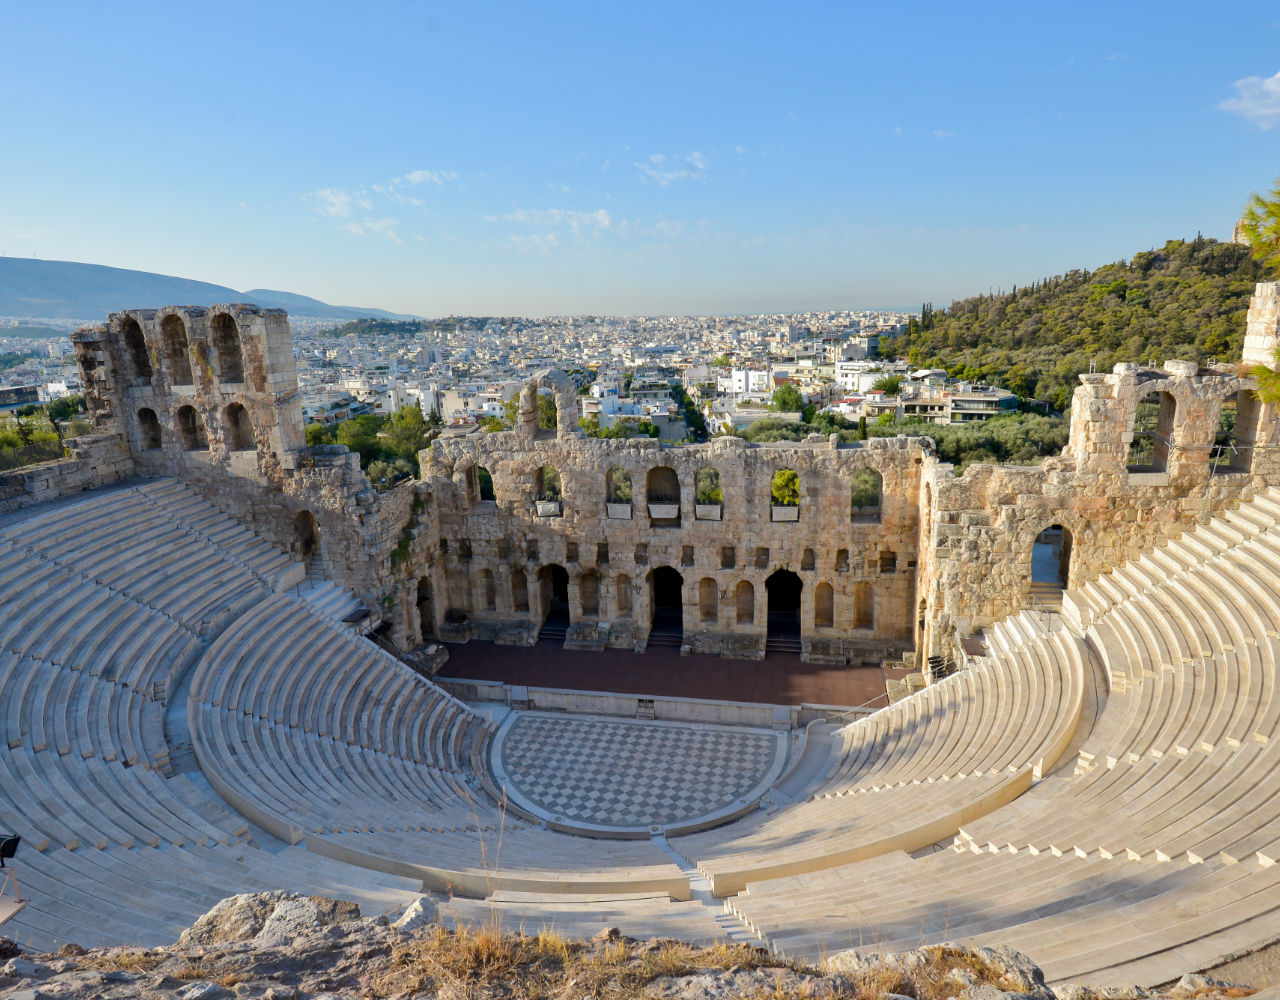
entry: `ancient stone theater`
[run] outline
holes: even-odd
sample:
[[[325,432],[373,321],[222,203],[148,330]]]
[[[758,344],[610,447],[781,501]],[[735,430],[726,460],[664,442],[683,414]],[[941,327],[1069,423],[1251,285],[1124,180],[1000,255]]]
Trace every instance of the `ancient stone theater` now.
[[[508,927],[753,941],[806,960],[849,947],[888,952],[946,939],[1010,945],[1037,958],[1052,983],[1154,984],[1272,942],[1280,917],[1280,421],[1254,394],[1253,365],[1272,365],[1280,331],[1280,283],[1257,285],[1240,364],[1206,367],[1178,360],[1079,376],[1065,450],[1037,466],[972,465],[960,476],[921,437],[752,444],[730,436],[694,446],[584,438],[571,418],[539,431],[539,393],[574,414],[573,384],[560,372],[542,371],[524,389],[514,430],[439,438],[420,455],[421,477],[376,491],[344,446],[307,447],[287,316],[248,305],[127,310],[73,336],[93,427],[61,460],[0,475],[0,704],[8,765],[0,770],[0,809],[28,904],[3,929],[30,946],[166,943],[221,897],[282,888],[356,900],[367,913],[396,913],[425,894],[446,924],[500,917]],[[833,672],[889,663],[911,673],[898,698],[866,706],[749,703],[728,682],[715,698],[608,692],[609,672],[662,644],[696,661],[749,667],[778,651]],[[545,649],[549,636],[576,656],[595,656],[602,684],[582,692],[515,682],[450,684],[434,672],[450,651]],[[795,489],[783,504],[771,488],[781,474]]]

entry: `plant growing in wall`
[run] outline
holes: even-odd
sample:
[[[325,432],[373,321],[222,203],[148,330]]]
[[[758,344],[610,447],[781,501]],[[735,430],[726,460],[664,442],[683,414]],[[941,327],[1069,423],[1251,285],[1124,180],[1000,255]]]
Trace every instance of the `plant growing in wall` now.
[[[771,498],[773,506],[793,507],[798,506],[798,497],[799,489],[798,474],[792,469],[781,469],[774,473],[771,483]]]

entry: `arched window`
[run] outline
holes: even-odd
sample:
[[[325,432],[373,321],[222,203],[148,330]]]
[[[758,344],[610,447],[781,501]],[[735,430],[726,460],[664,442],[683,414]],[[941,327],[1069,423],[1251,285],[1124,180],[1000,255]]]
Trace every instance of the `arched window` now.
[[[1033,544],[1031,565],[1032,591],[1037,598],[1052,598],[1066,587],[1069,579],[1072,544],[1072,535],[1070,530],[1059,524],[1054,524],[1040,532]]]
[[[703,623],[715,623],[718,619],[718,596],[716,580],[709,578],[702,578],[699,583],[699,604],[700,618]]]
[[[629,619],[632,614],[632,583],[630,577],[626,575],[619,575],[615,582],[615,616],[622,619]]]
[[[797,521],[799,512],[799,478],[795,470],[788,468],[777,469],[772,478],[770,485],[771,519],[775,521]]]
[[[514,568],[511,575],[512,604],[515,611],[529,611],[529,602],[527,576],[522,568]]]
[[[680,513],[680,486],[678,476],[675,470],[668,466],[658,466],[649,470],[646,479],[646,499],[651,520],[654,526],[670,527],[679,525]]]
[[[176,385],[193,385],[192,372],[186,327],[180,316],[170,314],[164,318],[161,325],[161,331],[164,350],[168,364],[172,383]]]
[[[133,368],[134,384],[146,383],[152,378],[153,372],[148,349],[143,331],[137,321],[132,317],[126,317],[122,325],[122,335]]]
[[[754,623],[755,613],[755,596],[754,585],[749,581],[743,580],[737,584],[735,597],[737,625],[750,625]]]
[[[579,578],[579,596],[583,615],[589,617],[595,617],[599,615],[599,577],[595,572],[589,571],[582,574]]]
[[[841,549],[837,550],[835,558],[835,570],[838,572],[847,572],[849,569],[849,554],[848,549]]]
[[[537,425],[539,431],[555,431],[558,426],[559,419],[556,394],[553,388],[541,388],[537,394]]]
[[[206,429],[203,419],[199,413],[190,405],[184,405],[177,412],[177,422],[182,448],[186,451],[195,451],[208,448],[208,441]]]
[[[471,503],[495,502],[496,498],[492,476],[484,466],[472,466],[468,469],[467,478],[469,495]]]
[[[1148,393],[1137,403],[1133,426],[1133,432],[1127,455],[1127,467],[1130,472],[1164,472],[1167,468],[1171,437],[1176,413],[1176,401],[1170,393],[1157,391]]]
[[[563,489],[560,474],[554,467],[548,465],[539,468],[535,474],[535,484],[536,498],[541,501],[559,501],[563,499]]]
[[[703,467],[698,469],[695,476],[696,506],[695,512],[698,519],[715,520],[722,518],[723,504],[723,497],[720,472],[715,467]]]
[[[155,412],[149,408],[141,408],[137,413],[141,434],[141,445],[146,450],[159,450],[162,446],[162,432],[160,423]]]
[[[851,517],[854,522],[874,523],[880,520],[883,477],[878,471],[864,466],[854,472],[851,482]]]
[[[230,403],[225,410],[225,418],[228,448],[232,451],[240,451],[251,450],[256,447],[254,440],[253,429],[247,412],[244,406],[238,403]]]
[[[818,584],[814,592],[814,623],[817,628],[831,628],[834,624],[834,592],[832,586],[825,581]]]
[[[814,571],[816,564],[816,557],[813,549],[806,547],[802,552],[801,567],[801,571]]]
[[[617,504],[630,504],[633,498],[632,489],[632,481],[630,472],[620,467],[611,467],[606,474],[606,494],[608,503]]]
[[[234,318],[227,313],[216,313],[210,324],[211,339],[216,361],[219,380],[225,383],[240,383],[244,382],[242,351],[238,327]]]
[[[1210,460],[1211,472],[1215,474],[1246,472],[1251,469],[1253,447],[1257,424],[1257,413],[1256,398],[1252,392],[1247,391],[1222,398],[1215,438]]]
[[[874,594],[870,583],[862,582],[856,585],[854,595],[855,606],[854,617],[854,628],[863,629],[870,629],[874,627]]]
[[[480,575],[481,592],[482,592],[485,610],[490,611],[496,610],[496,588],[493,573],[487,569],[483,569]]]

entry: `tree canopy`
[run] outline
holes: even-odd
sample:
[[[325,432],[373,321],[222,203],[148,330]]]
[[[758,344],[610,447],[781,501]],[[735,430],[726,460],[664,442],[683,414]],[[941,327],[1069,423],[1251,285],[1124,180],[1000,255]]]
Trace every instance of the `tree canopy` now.
[[[981,295],[953,302],[947,310],[928,306],[903,335],[884,348],[906,354],[914,366],[946,368],[952,376],[976,382],[1002,382],[1023,397],[1048,399],[1058,411],[1067,409],[1079,375],[1095,363],[1097,371],[1109,371],[1116,362],[1157,362],[1177,358],[1203,362],[1212,357],[1237,358],[1241,349],[1248,303],[1255,283],[1264,278],[1264,269],[1245,246],[1199,237],[1192,241],[1170,240],[1160,249],[1135,254],[1131,260],[1109,264],[1095,271],[1075,270],[1004,293]]]
[[[1266,196],[1256,192],[1251,195],[1242,219],[1242,230],[1254,258],[1273,275],[1280,275],[1280,177],[1277,177],[1272,189]]]
[[[775,409],[784,412],[799,412],[803,410],[806,404],[803,396],[793,384],[787,382],[777,386],[772,395],[772,404]]]

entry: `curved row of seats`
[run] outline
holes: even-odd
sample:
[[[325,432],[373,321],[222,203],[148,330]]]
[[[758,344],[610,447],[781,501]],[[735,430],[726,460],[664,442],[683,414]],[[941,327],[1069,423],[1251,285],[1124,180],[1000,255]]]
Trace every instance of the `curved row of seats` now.
[[[71,940],[80,944],[166,944],[218,899],[245,890],[288,888],[345,895],[380,911],[407,903],[418,883],[313,856],[251,829],[198,774],[171,774],[165,728],[165,700],[179,676],[204,650],[203,631],[261,600],[269,580],[288,585],[303,569],[188,490],[168,481],[152,481],[94,495],[0,527],[0,738],[8,754],[0,775],[0,826],[23,837],[18,862],[27,907],[5,926],[5,932],[31,948],[51,949]]]
[[[610,891],[622,887],[689,898],[689,880],[666,854],[647,841],[600,841],[569,838],[525,823],[467,779],[486,759],[493,726],[373,644],[314,614],[302,601],[277,594],[240,619],[211,645],[193,677],[189,709],[196,758],[211,783],[238,811],[282,839],[346,862],[417,879],[432,888],[483,898],[496,888],[563,893]]]
[[[1064,611],[1081,623],[1110,680],[1111,693],[1079,753],[1074,772],[1051,775],[1015,802],[963,827],[951,849],[916,859],[901,853],[807,877],[754,882],[726,907],[776,947],[798,956],[849,946],[887,950],[947,939],[1007,944],[1036,956],[1051,981],[1085,981],[1102,985],[1153,982],[1266,942],[1280,923],[1280,612],[1280,504],[1270,492],[1067,595]],[[863,940],[850,942],[848,927],[858,927]]]
[[[844,727],[841,756],[807,802],[784,806],[727,827],[672,839],[672,847],[694,862],[720,897],[741,890],[748,881],[809,872],[897,850],[916,850],[954,834],[962,825],[1015,799],[1052,767],[1070,743],[1081,715],[1085,684],[1085,654],[1079,638],[1065,631],[1045,635],[1029,612],[1002,623],[992,636],[993,656],[882,711]]]

